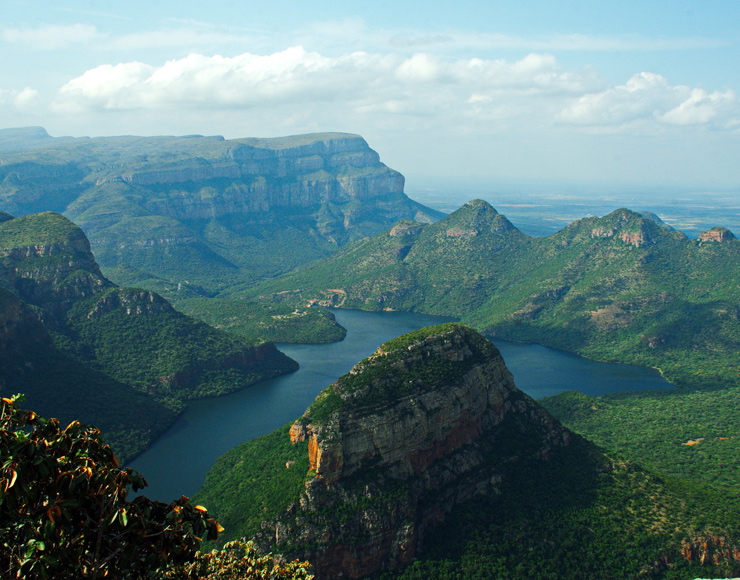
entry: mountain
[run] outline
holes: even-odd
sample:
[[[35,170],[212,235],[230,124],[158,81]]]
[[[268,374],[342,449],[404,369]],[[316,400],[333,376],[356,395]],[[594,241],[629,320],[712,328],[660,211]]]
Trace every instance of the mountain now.
[[[724,380],[737,380],[720,367],[740,346],[737,305],[740,301],[740,243],[729,233],[714,229],[691,241],[679,231],[671,231],[637,213],[621,208],[604,217],[578,220],[557,233],[543,238],[527,237],[484,201],[473,201],[433,225],[402,222],[375,237],[355,242],[325,261],[259,285],[245,296],[270,301],[319,304],[351,308],[409,310],[455,316],[491,335],[540,343],[603,359],[658,366],[677,383],[698,382],[681,370],[686,355],[704,360]]]
[[[491,336],[546,345],[605,361],[628,362],[658,368],[679,390],[608,396],[589,403],[562,395],[548,407],[570,427],[610,449],[633,449],[633,458],[667,473],[738,488],[735,476],[722,466],[740,461],[740,449],[728,444],[715,453],[689,452],[683,443],[703,437],[706,450],[739,435],[740,413],[733,401],[740,391],[737,357],[740,347],[740,243],[727,229],[714,227],[694,240],[624,208],[603,217],[582,218],[549,237],[533,238],[518,231],[486,202],[474,200],[435,224],[400,223],[382,234],[349,245],[325,261],[261,284],[245,294],[248,299],[289,304],[312,303],[350,308],[405,310],[453,316]],[[636,429],[627,417],[643,408],[648,425]],[[687,410],[677,423],[675,408]],[[720,414],[723,427],[715,426]]]
[[[252,344],[179,313],[162,297],[148,290],[118,287],[102,275],[83,231],[62,215],[50,212],[8,219],[0,224],[0,342],[3,346],[0,362],[3,395],[22,392],[42,415],[97,424],[123,457],[140,451],[171,424],[186,399],[232,391],[262,379],[296,369],[296,364],[269,343]]]
[[[226,140],[221,137],[173,137],[51,138],[41,127],[0,131],[0,209],[18,215],[50,210],[65,214],[84,230],[102,267],[117,281],[156,289],[176,299],[215,294],[226,287],[253,282],[285,272],[314,259],[325,257],[349,241],[380,232],[404,217],[430,223],[443,215],[412,201],[403,192],[404,176],[386,167],[361,136],[339,133],[327,133],[267,139],[254,138]]]
[[[252,537],[260,547],[311,561],[318,579],[357,578],[386,569],[383,578],[616,578],[684,578],[709,557],[709,572],[737,571],[737,538],[731,533],[737,508],[723,498],[666,482],[623,460],[610,457],[566,429],[515,385],[497,349],[478,332],[457,323],[415,331],[386,343],[321,393],[301,418],[266,436],[241,445],[219,459],[194,500],[207,505],[226,529],[226,538]],[[728,505],[729,512],[700,521],[713,501]]]

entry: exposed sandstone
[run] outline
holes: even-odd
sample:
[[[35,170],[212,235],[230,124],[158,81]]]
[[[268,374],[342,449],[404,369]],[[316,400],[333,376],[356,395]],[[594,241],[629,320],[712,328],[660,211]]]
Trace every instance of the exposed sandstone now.
[[[719,226],[700,233],[697,238],[699,242],[717,242],[722,243],[737,239],[729,229]]]
[[[157,294],[146,290],[126,289],[120,289],[109,293],[96,302],[94,306],[87,315],[87,319],[94,318],[98,318],[116,310],[122,310],[126,315],[145,316],[165,312],[174,312],[174,308],[163,298]]]
[[[425,532],[442,521],[454,506],[480,494],[497,493],[509,463],[532,457],[546,458],[554,447],[568,444],[571,434],[518,388],[495,347],[472,329],[453,323],[389,342],[322,393],[309,411],[290,428],[291,442],[308,441],[310,476],[300,502],[281,519],[264,523],[258,541],[268,547],[279,546],[313,562],[318,578],[356,577],[412,561],[423,547]],[[514,432],[531,432],[535,444],[506,449],[507,436]],[[336,511],[342,511],[342,525],[337,525]],[[493,452],[501,458],[495,462],[488,460]]]

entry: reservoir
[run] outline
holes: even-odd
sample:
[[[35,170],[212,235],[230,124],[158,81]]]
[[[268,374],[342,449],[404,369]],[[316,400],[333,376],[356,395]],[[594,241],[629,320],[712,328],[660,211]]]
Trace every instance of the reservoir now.
[[[374,352],[380,344],[397,336],[423,327],[442,323],[451,319],[415,313],[334,310],[337,321],[347,329],[347,337],[341,342],[317,345],[278,344],[280,350],[300,363],[300,369],[294,373],[262,382],[227,396],[190,401],[183,415],[151,447],[128,465],[144,475],[150,485],[141,492],[153,499],[169,502],[183,495],[192,496],[203,484],[207,472],[219,456],[241,443],[269,432],[301,416],[317,394],[360,361]],[[596,396],[612,392],[667,388],[672,386],[653,369],[629,365],[596,362],[573,354],[541,346],[510,342],[497,339],[493,341],[499,349],[519,388],[534,398],[549,396],[569,389]]]

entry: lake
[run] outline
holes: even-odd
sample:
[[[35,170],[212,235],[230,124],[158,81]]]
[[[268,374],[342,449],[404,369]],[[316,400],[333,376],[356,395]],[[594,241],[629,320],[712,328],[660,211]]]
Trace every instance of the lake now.
[[[348,330],[345,340],[336,343],[317,345],[278,344],[281,350],[300,363],[300,369],[294,373],[262,382],[227,396],[190,401],[184,414],[151,447],[128,465],[144,475],[150,485],[143,492],[150,498],[169,502],[183,495],[191,496],[202,486],[207,472],[219,456],[241,443],[271,431],[298,418],[313,401],[317,394],[362,359],[373,353],[380,344],[402,334],[452,319],[414,313],[334,310],[337,321]],[[577,390],[589,395],[600,395],[612,392],[667,388],[672,386],[653,369],[629,365],[596,362],[573,354],[537,345],[517,343],[496,339],[495,343],[513,374],[518,387],[535,398],[553,395],[566,390]]]

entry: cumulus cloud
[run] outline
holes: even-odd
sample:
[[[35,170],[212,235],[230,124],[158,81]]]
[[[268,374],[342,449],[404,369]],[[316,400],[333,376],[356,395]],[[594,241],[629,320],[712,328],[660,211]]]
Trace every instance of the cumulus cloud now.
[[[29,109],[35,106],[39,96],[37,91],[29,87],[25,87],[23,90],[16,90],[0,89],[0,105],[4,107],[13,107],[17,109]]]
[[[56,104],[60,109],[131,109],[181,106],[247,108],[292,102],[297,106],[329,102],[339,103],[362,111],[381,110],[388,112],[432,112],[440,106],[463,106],[472,101],[479,106],[487,99],[534,97],[550,94],[577,95],[595,85],[591,74],[564,72],[552,55],[531,54],[518,61],[471,59],[450,59],[423,53],[407,56],[396,54],[376,54],[358,52],[332,57],[295,47],[268,55],[242,54],[234,57],[191,55],[156,67],[138,62],[99,66],[70,81],[60,89]]]
[[[96,26],[81,24],[74,24],[70,25],[49,25],[33,28],[5,28],[0,33],[0,37],[5,43],[16,44],[40,50],[56,50],[68,47],[75,44],[83,44],[99,40],[105,36],[97,31]]]
[[[629,125],[651,123],[679,125],[698,125],[731,126],[737,123],[737,118],[740,113],[735,93],[731,90],[708,93],[704,89],[691,87],[684,85],[672,85],[664,76],[652,73],[642,72],[631,77],[626,84],[612,87],[600,92],[586,94],[578,98],[562,111],[560,118],[563,122],[581,125],[621,127]]]
[[[355,52],[332,57],[297,47],[264,55],[246,53],[231,57],[194,54],[156,66],[136,61],[98,66],[67,82],[58,93],[52,107],[61,112],[158,110],[198,112],[240,110],[274,118],[278,107],[291,119],[334,118],[345,126],[363,115],[387,119],[400,116],[417,119],[425,117],[440,126],[466,125],[479,131],[478,123],[508,124],[508,128],[558,125],[575,125],[599,131],[645,131],[645,127],[708,126],[715,128],[736,128],[740,117],[736,95],[731,90],[710,92],[703,89],[671,84],[664,76],[647,72],[634,75],[624,85],[608,86],[591,70],[564,70],[553,55],[533,53],[515,61],[475,58],[457,59],[421,52],[411,54]]]

